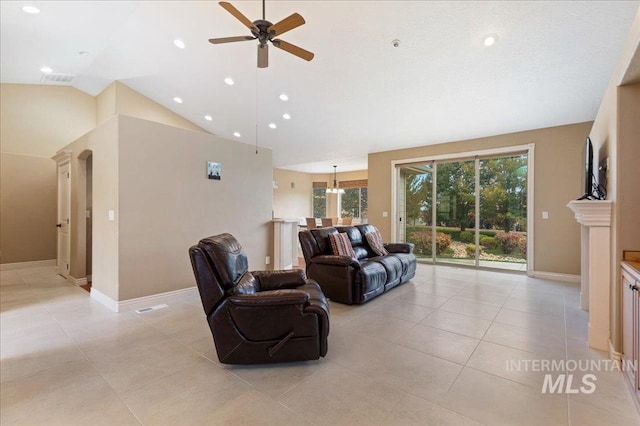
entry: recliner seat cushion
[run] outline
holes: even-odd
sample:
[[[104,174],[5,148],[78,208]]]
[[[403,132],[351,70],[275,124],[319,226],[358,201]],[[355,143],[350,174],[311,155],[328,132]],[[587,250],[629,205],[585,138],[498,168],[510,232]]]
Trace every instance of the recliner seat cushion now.
[[[387,275],[386,270],[382,264],[374,260],[375,261],[366,261],[361,264],[361,268],[357,273],[357,281],[360,286],[360,291],[361,303],[368,299],[383,292],[387,281]]]
[[[403,268],[402,263],[398,258],[391,256],[379,256],[370,260],[380,263],[385,269],[387,276],[385,284],[386,289],[394,287],[399,284],[401,279],[402,275]]]

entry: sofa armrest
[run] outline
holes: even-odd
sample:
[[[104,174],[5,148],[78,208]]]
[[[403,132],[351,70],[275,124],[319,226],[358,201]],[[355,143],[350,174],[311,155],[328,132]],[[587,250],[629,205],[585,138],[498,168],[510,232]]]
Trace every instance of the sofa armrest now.
[[[304,305],[308,303],[309,299],[309,295],[304,291],[298,290],[286,289],[284,290],[280,290],[264,291],[253,294],[232,296],[228,298],[229,302],[237,306],[244,307],[263,307],[285,305]]]
[[[387,243],[389,244],[384,244],[385,249],[390,253],[405,253],[410,254],[412,253],[414,248],[414,244],[412,243]]]
[[[316,256],[311,259],[311,263],[323,265],[349,266],[360,268],[360,264],[354,259],[348,256],[328,255],[319,255],[321,256]]]
[[[305,279],[306,277],[304,271],[300,270],[277,270],[275,271],[251,271],[251,273],[258,282],[261,290],[264,291],[284,289],[292,289],[305,284]]]

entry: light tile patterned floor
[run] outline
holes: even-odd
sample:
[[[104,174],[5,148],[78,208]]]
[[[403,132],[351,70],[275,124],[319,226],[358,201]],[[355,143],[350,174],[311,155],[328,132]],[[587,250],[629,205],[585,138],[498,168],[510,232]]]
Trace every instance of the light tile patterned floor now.
[[[331,329],[328,356],[318,361],[265,366],[228,366],[219,364],[197,292],[167,300],[169,308],[141,314],[133,312],[113,313],[91,299],[86,291],[69,285],[50,268],[2,271],[0,291],[1,364],[0,381],[1,425],[23,424],[104,425],[274,424],[349,425],[627,425],[640,424],[639,418],[621,373],[597,371],[594,394],[541,393],[545,372],[508,370],[509,360],[606,360],[606,354],[587,348],[587,314],[578,308],[578,286],[528,278],[522,275],[420,264],[414,280],[360,307],[331,303]],[[574,385],[586,372],[576,372]]]

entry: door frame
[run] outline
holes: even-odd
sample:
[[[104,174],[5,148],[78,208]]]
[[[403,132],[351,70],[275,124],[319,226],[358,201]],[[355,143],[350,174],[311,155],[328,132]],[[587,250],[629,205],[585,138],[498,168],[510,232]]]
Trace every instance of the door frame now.
[[[530,143],[525,145],[517,145],[473,151],[404,159],[391,161],[391,242],[398,242],[398,184],[400,181],[400,166],[416,163],[446,160],[455,160],[468,159],[476,157],[505,155],[520,152],[527,152],[527,271],[527,275],[533,277],[534,275],[534,210],[534,161],[535,143]]]
[[[57,191],[57,212],[56,221],[60,224],[59,220],[66,221],[62,226],[67,225],[68,237],[65,241],[61,241],[61,232],[57,230],[57,252],[56,257],[57,273],[67,279],[70,275],[71,249],[71,225],[70,221],[71,213],[71,175],[72,171],[71,164],[72,152],[67,150],[62,150],[55,154],[52,158],[57,163],[56,167]],[[67,190],[67,205],[66,207],[69,217],[65,219],[60,219],[61,205],[61,188],[59,184],[61,171],[67,165],[67,177],[68,181]],[[66,245],[66,251],[69,257],[66,268],[61,268],[61,248],[62,243]]]

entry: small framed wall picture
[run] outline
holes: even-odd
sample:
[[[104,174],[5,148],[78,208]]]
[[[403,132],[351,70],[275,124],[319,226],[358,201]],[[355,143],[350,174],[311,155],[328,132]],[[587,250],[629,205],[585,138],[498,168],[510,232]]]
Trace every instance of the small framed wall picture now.
[[[221,180],[221,163],[212,162],[208,161],[210,162],[207,162],[207,175],[208,179],[219,180]]]

